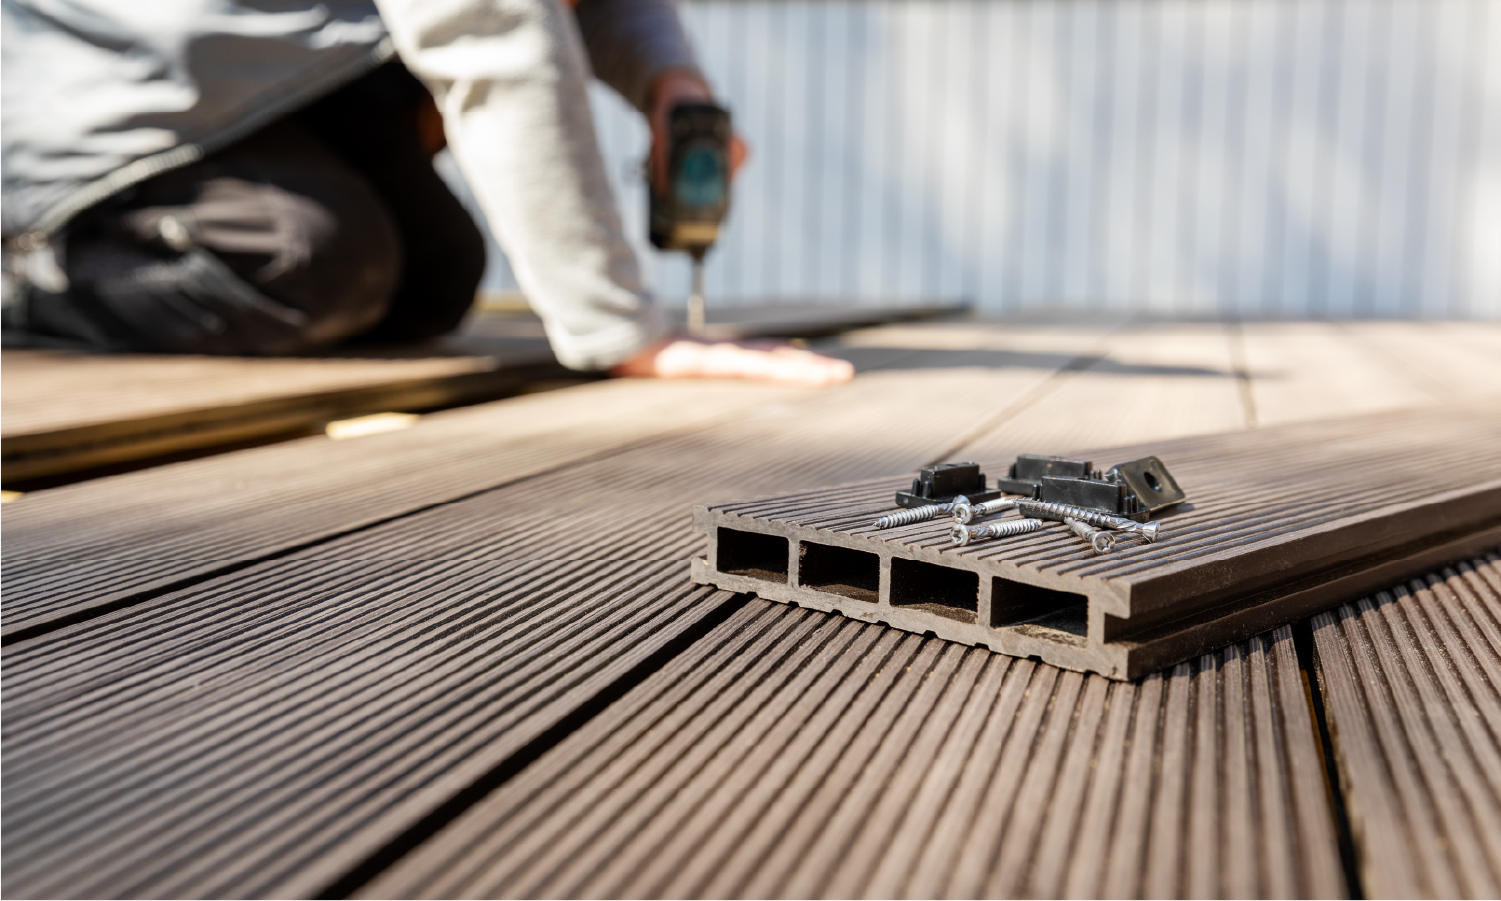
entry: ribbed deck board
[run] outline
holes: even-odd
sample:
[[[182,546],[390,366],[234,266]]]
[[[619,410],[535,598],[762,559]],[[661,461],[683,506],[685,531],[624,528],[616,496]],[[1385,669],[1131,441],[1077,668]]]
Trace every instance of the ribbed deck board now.
[[[817,393],[743,385],[600,384],[425,418],[409,431],[347,442],[303,441],[30,495],[5,507],[6,627],[14,600],[52,599],[46,633],[5,647],[5,895],[306,894],[355,886],[381,849],[469,807],[477,787],[501,786],[364,892],[471,893],[493,876],[502,885],[613,887],[744,885],[766,893],[1339,894],[1343,889],[1315,738],[1287,635],[1264,636],[1137,683],[1115,683],[813,612],[753,601],[662,670],[652,654],[682,629],[694,636],[718,597],[686,585],[684,559],[702,549],[687,520],[690,505],[907,474],[924,462],[1199,434],[1225,425],[1331,417],[1344,410],[1319,387],[1334,375],[1316,337],[1274,369],[1239,363],[1231,327],[1163,327],[1152,341],[1120,341],[1155,331],[1102,320],[1097,325],[893,326],[847,335],[840,350],[867,369],[850,388]],[[564,848],[524,867],[495,843],[497,798]],[[1474,378],[1470,364],[1400,372],[1381,408],[1433,404],[1439,394],[1413,385]],[[1391,370],[1377,345],[1343,337],[1349,386]],[[676,738],[640,730],[642,710],[692,696]],[[610,794],[570,823],[543,809],[542,797],[579,811],[565,785],[609,787]],[[573,765],[613,740],[612,723],[632,736],[623,755],[588,773]],[[661,860],[608,855],[611,846],[661,849]],[[618,703],[597,708],[651,668],[658,672]],[[556,629],[504,628],[551,614]],[[451,881],[432,875],[438,861],[455,862]],[[1445,337],[1484,347],[1490,333]],[[1256,323],[1238,356],[1255,357]]]
[[[807,392],[754,385],[611,382],[425,417],[420,427],[343,442],[313,438],[38,492],[6,507],[3,521],[5,574],[4,633],[7,637],[60,624],[359,528],[577,462],[661,434],[731,418],[750,408],[805,398]]]
[[[278,742],[297,740],[317,723],[304,723],[302,710],[330,708],[320,719],[392,718],[381,686],[418,664],[409,646],[443,638],[421,618],[403,630],[398,621],[425,606],[451,604],[461,578],[485,594],[485,574],[520,566],[529,574],[517,591],[547,592],[560,573],[583,567],[602,575],[556,604],[574,606],[574,618],[545,640],[578,644],[555,665],[603,664],[643,657],[705,614],[682,599],[707,596],[686,581],[686,556],[698,548],[686,521],[692,501],[706,492],[825,482],[837,474],[908,471],[930,455],[934,436],[900,431],[844,456],[831,456],[869,407],[846,402],[851,392],[928,412],[956,434],[968,428],[968,408],[995,386],[969,372],[872,373],[849,392],[799,392],[799,404],[778,403],[715,428],[660,438],[378,525],[221,578],[10,645],[5,656],[7,817],[38,820],[32,832],[7,836],[7,853],[45,864],[5,869],[8,894],[312,894],[329,886],[567,714],[568,710],[515,711],[474,756],[434,762],[439,749],[464,740],[467,721],[412,732],[417,750],[374,760],[347,775],[325,768],[322,756],[294,774],[298,793],[261,796],[293,775],[254,768],[265,753],[292,759]],[[337,667],[345,650],[360,647],[361,632],[342,640],[343,620],[369,608],[367,630],[391,634],[350,666],[346,678],[361,689],[307,679],[296,684],[297,698],[255,720],[253,736],[217,749],[204,746],[227,710],[253,703],[263,692],[245,658],[253,649],[299,672]],[[178,733],[194,737],[174,751],[181,760],[196,746],[209,758],[203,784],[249,772],[222,795],[193,795],[215,814],[213,827],[179,832],[185,795],[162,795],[158,803],[134,807],[116,799],[149,797],[161,778],[157,757]],[[630,605],[644,569],[661,574],[664,600],[641,616],[669,609],[672,628],[638,641],[644,648],[609,646],[588,620]],[[190,652],[220,678],[199,704],[121,705],[122,692],[171,697],[187,684],[184,668],[171,659]],[[482,656],[498,661],[535,658],[538,637],[519,630],[495,639]],[[74,782],[73,801],[91,817],[44,817],[63,772]],[[454,675],[431,703],[459,704],[469,687]],[[927,388],[942,382],[954,404],[934,410]],[[574,710],[604,689],[596,685],[569,695]],[[260,610],[290,608],[303,629]],[[1029,370],[995,377],[1037,381],[1048,373]],[[59,720],[72,720],[78,730],[59,745]],[[447,666],[488,668],[484,659],[453,659]],[[265,831],[296,838],[264,849]],[[56,869],[55,860],[86,860],[78,871]],[[328,813],[314,824],[304,798]],[[159,634],[166,629],[188,649],[180,652]],[[75,778],[101,767],[106,774],[94,782]],[[150,850],[139,860],[121,849],[137,845]],[[114,731],[131,739],[111,744]]]
[[[537,382],[578,377],[557,363],[540,332],[524,324],[487,323],[495,334],[462,336],[408,349],[347,349],[301,358],[103,354],[37,349],[14,349],[4,352],[5,414],[0,438],[0,472],[9,488],[26,482],[243,442],[275,439],[320,431],[326,422],[374,412],[427,409],[483,401],[521,392]]]
[[[1336,896],[1344,892],[1321,768],[1290,633],[1285,629],[1135,683],[1118,683],[811,611],[754,602],[363,890],[362,897],[683,897]]]
[[[731,596],[683,584],[677,563],[452,563],[421,568],[361,562],[271,562],[41,640],[13,645],[5,651],[4,884],[7,897],[170,897],[305,896],[321,893],[378,849],[594,698]]]
[[[1320,615],[1312,620],[1319,675],[1364,888],[1369,897],[1495,897],[1501,890],[1501,688],[1501,557],[1495,553],[1430,574]]]
[[[4,353],[5,416],[0,425],[0,455],[6,485],[185,451],[320,429],[325,422],[372,412],[427,409],[495,399],[542,381],[579,378],[555,362],[540,320],[530,313],[479,314],[458,335],[412,348],[351,348],[297,358],[101,354],[39,349],[13,349]],[[875,308],[824,302],[820,304],[755,305],[713,309],[707,333],[717,338],[828,335],[883,322],[929,318],[964,310],[955,304]]]
[[[891,509],[904,480],[864,482],[840,488],[702,506],[695,511],[695,528],[708,536],[708,554],[693,564],[695,581],[889,625],[1117,678],[1132,678],[1300,618],[1413,570],[1501,544],[1501,402],[1489,400],[1097,450],[1047,449],[1094,462],[1101,469],[1150,454],[1160,456],[1188,496],[1188,503],[1160,515],[1161,533],[1153,544],[1125,540],[1113,553],[1098,555],[1059,523],[1005,540],[952,547],[946,517],[882,531],[871,524]],[[1077,601],[1076,623],[1053,627],[1032,611],[1007,620],[1003,600],[1031,588],[1070,593]],[[835,560],[860,570],[822,585],[816,560]],[[746,570],[737,549],[764,547],[767,563]],[[980,461],[991,473],[1003,472],[1004,460]],[[922,577],[900,578],[899,565]],[[1020,518],[1014,509],[996,521]]]

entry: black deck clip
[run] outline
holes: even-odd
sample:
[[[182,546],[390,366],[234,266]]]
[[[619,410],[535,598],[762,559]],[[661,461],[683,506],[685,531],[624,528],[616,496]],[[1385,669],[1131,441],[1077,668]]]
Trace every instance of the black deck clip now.
[[[1040,497],[1042,501],[1067,504],[1137,521],[1146,521],[1162,509],[1184,501],[1185,495],[1159,459],[1154,456],[1119,464],[1103,475],[1094,471],[1086,477],[1043,476]]]
[[[1035,499],[1041,499],[1042,480],[1047,477],[1087,478],[1098,473],[1093,472],[1091,462],[1053,456],[1022,454],[1010,465],[1008,477],[997,478],[997,489],[1010,494],[1022,495]]]
[[[1184,501],[1186,494],[1171,475],[1161,460],[1153,455],[1117,465],[1105,474],[1105,478],[1123,483],[1138,500],[1142,509],[1152,514]]]
[[[897,491],[895,498],[899,506],[909,508],[951,502],[956,496],[965,495],[971,503],[979,503],[1000,497],[1003,492],[996,489],[986,489],[984,475],[977,463],[964,462],[960,463],[947,463],[924,467],[913,482],[911,492]]]

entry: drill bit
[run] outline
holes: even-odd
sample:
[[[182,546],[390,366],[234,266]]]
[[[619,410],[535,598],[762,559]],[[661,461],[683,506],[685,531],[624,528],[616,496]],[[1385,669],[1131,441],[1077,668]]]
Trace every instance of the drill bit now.
[[[704,277],[703,254],[695,253],[692,257],[691,293],[688,300],[687,321],[688,334],[693,337],[703,337],[705,322]]]

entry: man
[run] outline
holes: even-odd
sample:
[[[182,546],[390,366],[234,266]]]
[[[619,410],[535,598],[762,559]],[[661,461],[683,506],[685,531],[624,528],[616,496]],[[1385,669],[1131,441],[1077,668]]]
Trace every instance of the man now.
[[[431,154],[445,136],[563,364],[625,375],[752,377],[826,385],[850,378],[849,364],[800,351],[691,341],[672,335],[642,284],[605,179],[586,97],[589,67],[646,115],[658,139],[675,102],[711,99],[670,0],[582,0],[576,11],[556,0],[180,0],[123,4],[107,0],[6,0],[3,36],[4,223],[9,326],[96,347],[169,352],[274,354],[300,352],[344,341],[421,340],[453,329],[470,305],[484,264],[479,232],[431,169]],[[654,142],[654,175],[662,170],[659,139]]]

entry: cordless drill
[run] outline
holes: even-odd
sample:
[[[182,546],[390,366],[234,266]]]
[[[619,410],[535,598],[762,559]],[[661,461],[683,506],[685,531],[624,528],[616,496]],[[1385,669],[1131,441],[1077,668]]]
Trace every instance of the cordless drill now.
[[[689,334],[700,335],[704,327],[703,259],[717,239],[719,227],[728,210],[730,171],[729,148],[732,131],[729,112],[709,103],[680,103],[673,108],[669,117],[666,184],[660,187],[650,180],[649,234],[652,244],[659,249],[686,251],[692,258],[692,284],[688,313]]]

